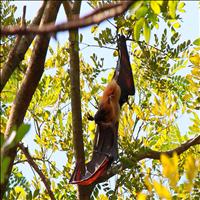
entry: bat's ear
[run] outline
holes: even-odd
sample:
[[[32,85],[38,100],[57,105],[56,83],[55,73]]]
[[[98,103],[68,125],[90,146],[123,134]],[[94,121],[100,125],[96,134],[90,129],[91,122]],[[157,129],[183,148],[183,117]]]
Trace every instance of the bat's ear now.
[[[131,68],[129,56],[126,43],[126,39],[125,36],[121,35],[120,34],[118,41],[119,57],[116,70],[113,78],[114,78],[120,87],[121,89],[121,95],[120,100],[119,102],[121,107],[128,99],[129,94],[130,95],[134,95],[135,93],[135,88],[133,78],[132,70]]]

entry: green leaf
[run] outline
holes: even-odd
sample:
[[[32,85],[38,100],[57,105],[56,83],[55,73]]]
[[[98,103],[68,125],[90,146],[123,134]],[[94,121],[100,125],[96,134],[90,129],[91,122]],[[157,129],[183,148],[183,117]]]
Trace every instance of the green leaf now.
[[[130,8],[131,15],[132,14],[136,14],[134,13],[140,8],[143,3],[142,1],[136,1]]]
[[[144,28],[144,35],[146,43],[149,43],[150,38],[151,30],[149,26],[147,21],[145,20],[143,28]]]
[[[25,135],[30,129],[30,125],[28,124],[22,124],[17,130],[16,138],[15,139],[15,143],[17,143],[21,141]]]
[[[37,197],[40,191],[40,189],[36,189],[33,194],[33,198]]]
[[[14,127],[11,133],[7,139],[5,141],[2,147],[3,151],[3,152],[11,148],[17,144],[19,142],[20,142],[25,135],[29,130],[30,129],[30,125],[26,124],[22,124],[17,130],[16,132],[16,127]]]
[[[141,32],[142,26],[143,28],[144,18],[140,18],[135,24],[134,29],[134,38],[137,42],[139,40]]]
[[[80,35],[80,43],[82,43],[83,39],[83,35],[81,33]]]
[[[200,38],[196,38],[198,39],[194,40],[193,44],[197,46],[200,46]]]
[[[148,8],[145,6],[143,6],[139,8],[136,12],[136,18],[138,19],[145,16],[148,11]]]
[[[10,157],[3,157],[1,154],[1,173],[0,171],[1,175],[0,182],[1,184],[5,182],[4,181],[7,169],[9,165],[10,161]]]
[[[150,4],[151,7],[154,13],[158,15],[160,12],[161,11],[160,8],[159,4],[155,1],[151,1]]]

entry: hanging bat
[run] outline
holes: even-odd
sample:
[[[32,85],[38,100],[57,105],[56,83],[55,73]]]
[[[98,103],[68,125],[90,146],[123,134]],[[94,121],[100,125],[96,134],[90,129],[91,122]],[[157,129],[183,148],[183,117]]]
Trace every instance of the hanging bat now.
[[[119,120],[120,107],[119,102],[121,94],[121,90],[119,86],[115,80],[113,79],[107,86],[104,91],[99,104],[98,110],[94,117],[95,123],[98,124],[111,125],[115,125]]]
[[[129,95],[135,95],[135,90],[132,72],[128,53],[126,43],[126,39],[122,34],[118,40],[119,58],[117,66],[112,80],[107,86],[104,91],[98,106],[98,110],[94,117],[95,118],[91,117],[91,119],[94,119],[97,125],[97,128],[95,136],[93,153],[91,161],[86,164],[85,174],[81,174],[79,165],[76,166],[69,182],[73,184],[85,185],[89,185],[96,181],[100,177],[105,173],[110,166],[113,161],[117,159],[118,153],[117,141],[118,135],[118,125],[120,109],[125,102],[127,102]]]
[[[114,74],[113,79],[115,79],[118,85],[120,86],[121,90],[121,94],[119,102],[120,106],[121,107],[124,103],[128,101],[128,96],[130,95],[134,95],[135,93],[135,88],[134,84],[132,71],[131,67],[130,60],[127,48],[125,36],[121,35],[118,40],[119,58],[117,66]]]

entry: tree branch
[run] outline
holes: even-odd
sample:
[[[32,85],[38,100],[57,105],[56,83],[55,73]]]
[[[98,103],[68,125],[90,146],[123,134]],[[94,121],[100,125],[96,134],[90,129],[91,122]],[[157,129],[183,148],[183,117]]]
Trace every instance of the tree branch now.
[[[137,159],[139,160],[137,161],[147,158],[153,159],[160,160],[160,158],[161,154],[165,154],[169,156],[170,157],[172,157],[173,153],[176,152],[178,156],[179,155],[186,151],[187,150],[192,146],[194,146],[200,144],[200,135],[196,137],[192,139],[191,139],[186,142],[182,144],[178,147],[172,150],[164,152],[155,151],[150,149],[147,149],[147,152],[139,154]]]
[[[78,39],[79,35],[78,27],[74,29],[69,31],[69,46],[70,52],[69,50],[70,58],[70,66],[71,98],[72,122],[73,139],[73,143],[74,147],[76,161],[80,167],[82,175],[83,174],[85,173],[85,161],[84,146],[83,142],[82,121],[81,105],[80,84],[80,69],[79,48],[79,42],[78,44],[79,38]],[[76,20],[80,13],[81,1],[75,1],[71,10],[68,10],[66,6],[64,6],[65,12],[68,19],[69,20]],[[78,184],[78,199],[81,200],[89,200],[90,196],[90,193],[88,193],[88,189],[87,187],[79,186]]]
[[[173,153],[176,152],[178,156],[179,155],[186,151],[191,147],[200,144],[200,135],[196,137],[192,139],[191,139],[186,142],[182,144],[178,147],[172,150],[167,151],[163,152],[156,151],[149,149],[151,148],[146,148],[145,151],[143,151],[140,153],[135,154],[131,157],[133,158],[127,158],[134,163],[147,158],[156,160],[160,160],[160,158],[161,154],[165,154],[169,156],[170,157],[172,157]],[[120,163],[114,166],[106,172],[102,178],[98,180],[95,184],[103,182],[107,180],[113,176],[124,170],[131,167],[124,163]]]
[[[84,17],[73,20],[59,24],[55,25],[54,24],[50,24],[42,26],[37,26],[27,27],[26,29],[22,29],[22,28],[18,26],[4,27],[1,28],[0,33],[2,35],[16,35],[14,34],[22,35],[26,35],[31,33],[36,34],[54,34],[61,31],[72,30],[75,28],[80,28],[99,23],[103,21],[112,17],[115,17],[121,14],[127,10],[134,2],[139,1],[137,0],[134,0],[130,1],[121,1],[117,3],[111,3],[108,5],[104,5],[103,7],[95,9],[94,11]],[[66,4],[63,5],[67,8]]]
[[[30,60],[29,65],[27,69],[26,74],[18,91],[10,112],[9,118],[6,126],[5,137],[7,137],[10,135],[11,131],[14,126],[19,127],[23,121],[25,115],[34,93],[37,87],[43,73],[44,69],[44,64],[49,43],[50,39],[51,38],[43,35],[37,37],[35,43]],[[45,24],[50,22],[54,22],[56,18],[61,2],[59,1],[48,1],[40,24]],[[17,147],[16,146],[9,150],[7,155],[10,159],[10,162],[6,172],[6,179],[4,183],[1,183],[1,197],[3,197],[6,187],[12,168],[14,160],[16,155],[16,151]]]
[[[2,69],[0,71],[0,92],[2,91],[10,77],[14,71],[19,65],[20,63],[24,58],[24,56],[27,50],[31,44],[35,36],[36,35],[30,34],[22,37],[21,36],[17,36],[15,43],[13,47],[9,53],[8,58],[4,64]],[[32,26],[39,25],[44,11],[45,7],[47,3],[46,1],[43,1],[43,3],[39,10],[38,11],[36,17],[34,18],[29,26],[31,27]],[[22,27],[24,30],[24,23],[23,21],[23,27]]]
[[[18,145],[19,147],[26,157],[28,162],[30,165],[31,166],[33,167],[36,172],[37,172],[45,186],[49,195],[51,199],[51,200],[55,200],[55,198],[50,186],[50,182],[45,176],[39,168],[37,164],[34,161],[29,152],[27,147],[26,147],[21,143]]]

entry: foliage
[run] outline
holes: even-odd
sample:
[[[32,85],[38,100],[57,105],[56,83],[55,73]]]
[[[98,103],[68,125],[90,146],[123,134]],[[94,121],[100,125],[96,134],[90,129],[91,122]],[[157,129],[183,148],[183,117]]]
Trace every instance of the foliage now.
[[[139,193],[137,199],[141,199],[141,197],[144,199],[153,196],[154,189],[156,194],[160,199],[174,199],[172,198],[179,199],[196,199],[196,198],[199,194],[199,192],[193,191],[195,192],[191,194],[191,190],[193,186],[194,179],[199,171],[200,169],[200,165],[199,160],[197,157],[196,159],[191,155],[187,157],[187,159],[184,164],[184,173],[180,174],[179,171],[179,167],[178,165],[179,161],[178,157],[175,153],[172,158],[170,158],[164,154],[162,156],[161,154],[162,173],[162,177],[163,178],[158,181],[154,178],[154,180],[149,173],[145,176],[144,181],[146,188],[148,192]],[[151,170],[148,167],[149,171]]]
[[[12,132],[8,138],[4,139],[4,137],[2,133],[1,134],[1,161],[0,159],[1,167],[1,177],[0,182],[3,183],[4,183],[6,174],[6,171],[5,171],[9,165],[10,161],[10,158],[8,154],[9,150],[16,146],[23,138],[28,131],[29,131],[30,127],[31,126],[27,124],[23,124],[18,128],[13,128]]]
[[[19,23],[19,18],[16,19],[14,16],[15,13],[17,8],[15,5],[11,5],[10,1],[1,1],[0,4],[1,16],[0,20],[1,24],[1,26],[12,25]],[[12,37],[1,37],[1,45],[0,52],[1,60],[1,64],[5,62],[6,59],[10,49],[14,40],[14,38]]]
[[[171,159],[163,154],[160,161],[146,159],[137,163],[134,156],[143,153],[149,148],[160,151],[166,151],[175,148],[200,132],[200,119],[199,115],[200,103],[200,86],[199,39],[183,41],[178,29],[181,25],[181,14],[184,10],[185,3],[176,1],[140,1],[121,17],[116,17],[112,22],[117,29],[111,25],[102,29],[101,25],[96,25],[91,28],[91,35],[101,48],[116,44],[117,33],[121,33],[130,38],[128,42],[131,63],[137,92],[135,98],[130,98],[128,103],[123,106],[121,113],[119,129],[119,159],[117,163],[125,163],[128,168],[124,170],[119,170],[119,174],[115,176],[115,180],[96,185],[92,195],[92,199],[153,199],[157,198],[164,199],[198,199],[199,194],[198,187],[200,183],[199,162],[198,158],[199,146],[193,147],[180,156],[174,155]],[[75,199],[77,194],[76,188],[68,183],[71,174],[75,164],[73,147],[72,130],[72,116],[70,104],[71,100],[70,95],[69,43],[58,44],[56,48],[50,46],[48,56],[45,63],[45,72],[35,92],[25,118],[31,125],[31,136],[28,146],[31,150],[31,154],[34,160],[51,184],[56,199]],[[89,59],[85,58],[84,51],[80,51],[80,57],[82,117],[86,162],[91,158],[95,128],[95,123],[87,120],[88,113],[92,115],[96,112],[99,97],[107,82],[112,77],[113,71],[105,65],[104,59],[91,48]],[[19,163],[25,163],[26,159],[22,152],[18,152],[14,167],[4,199],[50,199],[47,192],[38,176],[34,175],[28,179],[21,171]],[[1,132],[5,132],[6,124],[15,95],[24,75],[24,72],[28,65],[32,50],[32,46],[27,52],[21,66],[13,74],[1,95]],[[2,18],[5,24],[16,24],[17,20],[12,13],[17,9],[6,1],[1,1],[3,13]],[[188,132],[182,129],[178,120],[185,116],[191,118]],[[110,3],[103,1],[89,1],[90,6],[95,8],[101,4]],[[10,43],[5,42],[6,48],[2,48],[4,59],[10,48]],[[154,34],[159,28],[161,23],[165,25],[165,29],[161,35]],[[86,37],[83,32],[80,37],[80,44],[83,44]],[[21,141],[27,130],[20,136],[16,141]],[[117,52],[112,50],[110,55],[117,56]],[[3,169],[7,161],[3,162]],[[8,39],[13,42],[13,37]],[[2,142],[1,147],[6,144]]]

